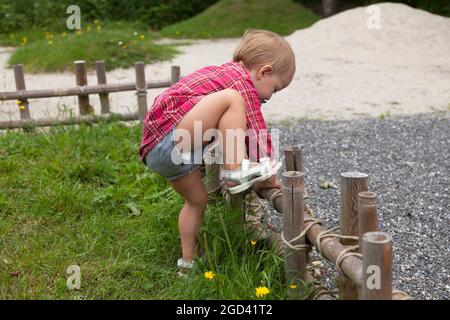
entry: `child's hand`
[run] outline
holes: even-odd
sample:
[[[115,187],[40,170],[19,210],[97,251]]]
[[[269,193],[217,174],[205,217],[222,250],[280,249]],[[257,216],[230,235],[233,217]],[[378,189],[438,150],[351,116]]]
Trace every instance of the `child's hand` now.
[[[266,180],[261,182],[256,183],[254,186],[255,191],[259,191],[259,189],[263,189],[268,188],[266,189],[275,188],[280,189],[282,188],[281,181],[278,179],[276,175],[273,175],[273,176]]]

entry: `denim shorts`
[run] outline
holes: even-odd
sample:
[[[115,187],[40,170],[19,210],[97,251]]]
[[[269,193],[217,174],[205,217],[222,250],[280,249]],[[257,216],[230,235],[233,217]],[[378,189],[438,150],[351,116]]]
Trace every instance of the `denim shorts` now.
[[[174,138],[175,126],[162,140],[147,153],[144,160],[147,167],[170,181],[180,178],[189,174],[195,170],[201,167],[203,152],[207,145],[208,144],[203,144],[201,148],[194,150],[189,154],[182,156],[176,147],[174,151],[175,143]],[[184,164],[182,157],[185,158]]]

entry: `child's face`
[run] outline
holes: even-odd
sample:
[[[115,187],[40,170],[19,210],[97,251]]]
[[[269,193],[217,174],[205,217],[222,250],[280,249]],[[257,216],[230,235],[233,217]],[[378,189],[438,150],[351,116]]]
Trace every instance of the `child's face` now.
[[[252,79],[261,102],[265,102],[271,98],[272,94],[281,90],[287,87],[291,82],[293,77],[293,73],[277,74],[273,73],[273,68],[269,65],[265,65],[257,70],[253,70],[249,73],[251,73]]]

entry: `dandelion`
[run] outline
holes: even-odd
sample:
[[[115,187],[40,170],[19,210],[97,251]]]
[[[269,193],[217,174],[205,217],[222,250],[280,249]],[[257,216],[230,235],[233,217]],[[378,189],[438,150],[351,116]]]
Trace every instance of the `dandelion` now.
[[[97,25],[96,28],[97,30],[101,30],[103,28],[99,25]]]
[[[270,293],[269,289],[266,287],[257,287],[256,290],[256,297],[262,297]]]
[[[68,33],[64,32],[62,34],[63,37],[67,36],[67,34]]]
[[[250,240],[251,245],[255,246],[257,242],[256,240]]]
[[[87,31],[90,31],[91,29],[90,25],[89,27],[88,25],[86,28]]]
[[[291,284],[290,287],[292,289],[296,289],[297,287],[297,285],[295,284]]]
[[[213,280],[215,276],[215,275],[212,271],[208,271],[204,273],[204,277],[209,280]]]
[[[22,102],[19,100],[15,102],[16,105],[20,105]]]
[[[139,36],[141,40],[144,40],[145,38],[146,37],[142,34]]]
[[[94,24],[97,24],[95,25],[99,24],[99,21],[98,20],[94,20]]]
[[[48,41],[48,44],[51,45],[54,43],[52,41]]]
[[[28,39],[26,38],[28,37],[23,37],[21,40],[21,45],[23,45],[27,44]]]
[[[21,105],[19,107],[20,110],[24,110],[25,108],[25,106]]]

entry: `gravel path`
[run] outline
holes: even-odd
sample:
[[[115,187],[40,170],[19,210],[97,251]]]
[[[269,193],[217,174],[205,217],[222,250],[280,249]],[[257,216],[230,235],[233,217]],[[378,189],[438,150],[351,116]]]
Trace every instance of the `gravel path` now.
[[[339,224],[339,189],[319,189],[320,182],[329,181],[340,187],[339,174],[346,171],[359,171],[369,174],[369,189],[377,193],[380,230],[387,232],[393,237],[394,253],[394,285],[396,289],[404,290],[417,299],[450,299],[450,119],[448,111],[447,114],[380,119],[372,119],[345,121],[315,121],[309,120],[286,124],[271,125],[280,130],[280,146],[297,144],[303,147],[306,186],[310,196],[309,202],[318,217],[324,220],[326,228]],[[323,282],[329,286],[334,286],[337,275],[335,268],[326,263]],[[271,210],[268,220],[278,228],[283,224],[280,215]]]

